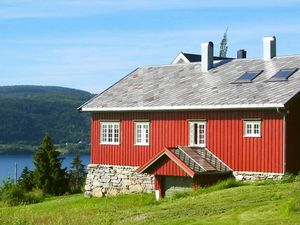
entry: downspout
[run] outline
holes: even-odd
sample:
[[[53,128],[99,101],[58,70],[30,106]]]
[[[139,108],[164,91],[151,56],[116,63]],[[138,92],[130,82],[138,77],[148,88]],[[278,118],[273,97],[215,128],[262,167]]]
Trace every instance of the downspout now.
[[[290,112],[286,110],[280,111],[279,107],[276,108],[277,114],[278,112],[281,116],[282,114],[283,120],[283,137],[282,156],[283,161],[282,164],[283,162],[282,169],[283,169],[282,173],[285,174],[286,170],[286,115]]]

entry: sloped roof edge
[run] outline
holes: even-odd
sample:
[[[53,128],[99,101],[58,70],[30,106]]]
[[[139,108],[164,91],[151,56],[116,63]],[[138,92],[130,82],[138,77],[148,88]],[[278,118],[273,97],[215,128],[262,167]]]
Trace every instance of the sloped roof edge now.
[[[166,155],[175,163],[185,172],[191,177],[193,178],[195,174],[196,173],[192,170],[179,159],[178,160],[177,156],[172,153],[168,148],[165,148],[153,157],[147,162],[136,170],[136,172],[141,173],[142,173],[145,171],[156,162],[163,156]]]
[[[133,73],[141,67],[138,67],[136,68],[125,76],[120,79],[116,82],[107,88],[97,95],[96,95],[92,98],[77,108],[77,111],[82,112],[80,111],[85,111],[87,110],[82,110],[83,107],[91,102],[105,92],[120,82]]]
[[[146,107],[148,106],[134,107],[114,107],[92,108],[83,108],[84,105],[77,109],[83,112],[95,112],[116,111],[160,111],[165,110],[163,111],[172,110],[207,110],[228,109],[256,109],[261,108],[265,109],[280,108],[284,108],[285,106],[284,104],[274,103],[269,103],[267,104],[235,104],[225,105],[227,104],[221,105],[200,105],[190,106],[186,105],[180,106],[152,106]]]

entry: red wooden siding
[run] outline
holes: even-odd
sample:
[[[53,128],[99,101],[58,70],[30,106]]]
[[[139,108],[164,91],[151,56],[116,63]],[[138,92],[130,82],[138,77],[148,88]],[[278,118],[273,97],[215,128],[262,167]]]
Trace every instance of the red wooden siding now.
[[[92,163],[99,164],[129,165],[136,166],[141,166],[157,153],[165,147],[173,147],[179,145],[185,146],[189,144],[188,135],[188,119],[205,119],[207,122],[207,148],[215,154],[235,171],[279,172],[282,172],[282,165],[283,127],[282,116],[274,110],[254,111],[244,111],[202,111],[166,112],[123,112],[101,113],[93,113],[92,118],[92,130],[91,141]],[[120,145],[104,145],[100,144],[100,120],[120,120]],[[134,146],[134,120],[150,120],[150,146]],[[258,118],[262,120],[262,138],[249,138],[243,137],[243,119],[250,119],[253,118]]]
[[[161,157],[158,162],[157,162],[149,169],[147,169],[147,173],[152,174],[158,175],[173,176],[189,176],[189,175],[166,155],[165,155]]]

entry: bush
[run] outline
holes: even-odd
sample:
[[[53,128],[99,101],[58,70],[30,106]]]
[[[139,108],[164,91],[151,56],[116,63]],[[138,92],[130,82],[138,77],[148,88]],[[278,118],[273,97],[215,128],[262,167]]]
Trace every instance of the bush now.
[[[44,195],[41,189],[33,189],[33,190],[25,194],[25,198],[24,201],[25,199],[24,203],[26,204],[29,204],[41,202],[44,200]]]
[[[296,181],[297,180],[297,176],[293,174],[287,174],[285,175],[284,175],[280,181],[282,183],[291,183]]]
[[[25,193],[21,187],[17,184],[15,184],[11,183],[11,184],[5,186],[3,191],[2,189],[1,192],[1,200],[9,205],[13,206],[21,204],[25,198]]]
[[[0,199],[7,204],[11,206],[14,206],[22,204],[28,204],[35,203],[43,201],[44,197],[42,191],[38,189],[32,190],[34,191],[27,192],[21,185],[17,184],[11,182],[10,178],[8,178],[8,179],[4,181],[1,188],[0,189]]]

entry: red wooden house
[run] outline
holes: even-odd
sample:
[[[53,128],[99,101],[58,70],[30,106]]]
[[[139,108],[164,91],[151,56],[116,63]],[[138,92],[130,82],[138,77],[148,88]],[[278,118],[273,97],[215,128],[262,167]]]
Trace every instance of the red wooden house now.
[[[247,59],[245,51],[238,51],[238,59],[220,58],[213,57],[213,42],[201,44],[202,49],[201,58],[190,63],[188,54],[180,53],[171,65],[147,66],[138,68],[100,94],[83,105],[78,109],[83,112],[91,112],[91,161],[86,187],[86,194],[98,196],[110,194],[146,191],[150,192],[156,190],[157,197],[161,197],[172,189],[196,187],[214,182],[232,174],[239,179],[246,179],[255,177],[266,178],[279,177],[288,172],[297,173],[300,169],[299,129],[300,125],[300,70],[300,56],[276,56],[276,37],[264,37],[263,42],[263,58]]]

